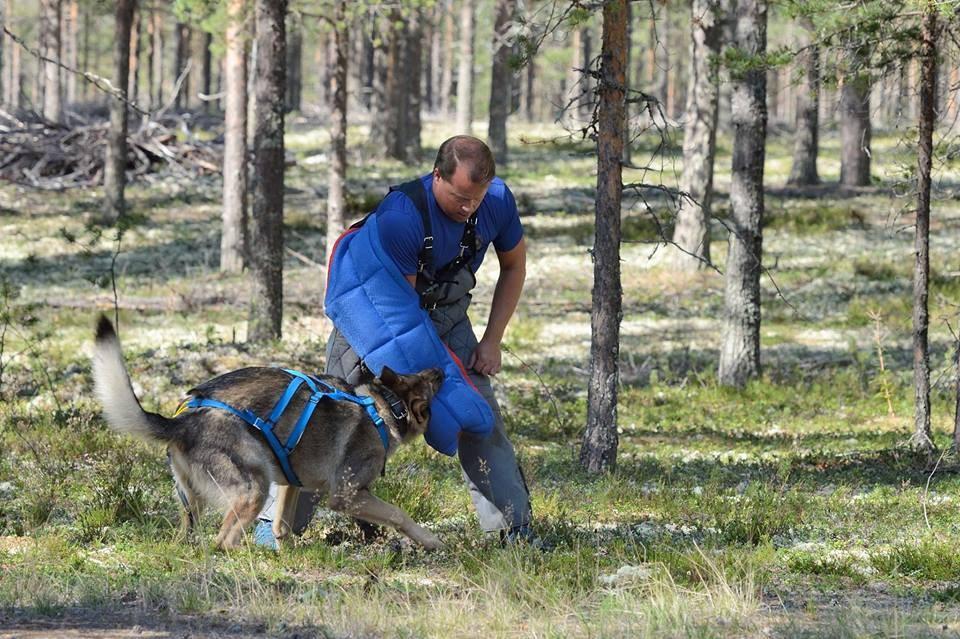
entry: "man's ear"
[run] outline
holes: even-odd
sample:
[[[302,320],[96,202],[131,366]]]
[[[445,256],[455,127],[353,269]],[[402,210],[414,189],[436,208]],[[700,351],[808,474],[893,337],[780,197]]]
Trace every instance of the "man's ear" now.
[[[384,365],[379,376],[380,381],[390,388],[396,387],[400,381],[399,376],[388,366]]]

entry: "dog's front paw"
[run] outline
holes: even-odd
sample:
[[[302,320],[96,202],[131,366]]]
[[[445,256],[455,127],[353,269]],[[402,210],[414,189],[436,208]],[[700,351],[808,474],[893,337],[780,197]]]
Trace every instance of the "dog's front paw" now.
[[[442,543],[438,537],[429,531],[424,530],[421,538],[416,541],[426,550],[431,551],[437,550],[442,547]]]

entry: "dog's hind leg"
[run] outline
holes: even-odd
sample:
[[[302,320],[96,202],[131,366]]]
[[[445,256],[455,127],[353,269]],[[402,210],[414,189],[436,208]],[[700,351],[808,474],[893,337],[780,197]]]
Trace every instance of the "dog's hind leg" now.
[[[331,497],[329,504],[331,509],[351,515],[372,523],[393,527],[429,551],[440,547],[441,543],[438,537],[415,522],[401,509],[380,499],[369,492],[368,488],[360,488],[351,497],[335,496]]]
[[[275,537],[278,543],[282,543],[282,540],[290,534],[293,528],[296,511],[297,502],[301,491],[298,487],[287,485],[280,485],[278,488],[275,513],[272,528]]]
[[[245,493],[232,500],[229,505],[216,540],[216,547],[223,549],[236,548],[240,543],[244,530],[254,521],[261,510],[265,501],[265,491],[258,491],[253,493]]]
[[[175,483],[175,493],[183,508],[181,512],[181,522],[178,536],[183,539],[187,539],[193,531],[200,515],[200,500],[198,495],[192,488],[187,470],[187,464],[180,454],[174,448],[168,448],[168,460]]]

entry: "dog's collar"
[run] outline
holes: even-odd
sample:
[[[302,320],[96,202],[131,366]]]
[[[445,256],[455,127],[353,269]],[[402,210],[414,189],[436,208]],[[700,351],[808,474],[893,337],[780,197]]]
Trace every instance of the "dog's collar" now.
[[[382,386],[380,392],[384,399],[389,405],[394,418],[396,419],[398,423],[405,423],[408,417],[408,411],[404,402],[392,391],[384,386]]]

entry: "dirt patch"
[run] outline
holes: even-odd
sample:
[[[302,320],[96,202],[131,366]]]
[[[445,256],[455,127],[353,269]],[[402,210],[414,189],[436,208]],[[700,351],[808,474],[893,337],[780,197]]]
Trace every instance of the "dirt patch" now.
[[[167,619],[162,614],[137,611],[119,611],[90,608],[73,608],[42,616],[35,612],[18,610],[0,612],[0,639],[49,639],[53,638],[138,639],[212,639],[216,638],[251,639],[269,636],[289,639],[327,636],[317,629],[289,629],[279,632],[270,632],[265,625],[233,623],[220,619],[216,620],[205,617]]]

